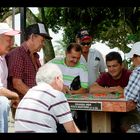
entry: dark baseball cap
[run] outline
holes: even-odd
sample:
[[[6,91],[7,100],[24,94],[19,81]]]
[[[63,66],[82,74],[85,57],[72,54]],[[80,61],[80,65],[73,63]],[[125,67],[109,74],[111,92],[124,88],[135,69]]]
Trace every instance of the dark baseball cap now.
[[[44,24],[42,23],[37,23],[35,24],[30,25],[25,29],[25,33],[27,37],[28,36],[32,34],[37,34],[42,36],[46,38],[47,39],[52,39],[52,37],[50,37],[45,28]]]
[[[78,39],[79,37],[81,41],[87,40],[88,39],[92,39],[92,38],[89,33],[88,30],[84,29],[83,29],[79,31],[77,35]]]

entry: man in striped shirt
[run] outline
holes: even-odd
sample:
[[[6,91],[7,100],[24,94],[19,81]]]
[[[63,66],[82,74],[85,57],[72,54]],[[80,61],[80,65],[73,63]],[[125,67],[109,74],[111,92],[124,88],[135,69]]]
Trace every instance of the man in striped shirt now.
[[[86,66],[81,61],[80,63],[80,59],[82,51],[80,44],[76,43],[70,43],[68,47],[66,48],[65,55],[67,55],[63,58],[55,58],[49,62],[57,64],[60,68],[63,74],[64,86],[63,91],[64,93],[73,94],[79,94],[88,93],[88,71]],[[75,119],[76,123],[81,130],[85,130],[87,126],[86,118],[85,114],[86,115],[85,111],[75,111],[74,110],[73,115]],[[75,77],[76,77],[79,76],[80,78],[80,88],[75,90],[71,89],[71,84]],[[61,129],[60,127],[59,131]]]
[[[77,94],[87,93],[88,83],[88,73],[87,68],[84,64],[79,61],[81,56],[81,46],[79,44],[75,43],[71,43],[66,49],[66,57],[62,58],[55,58],[49,62],[57,64],[60,68],[63,74],[64,86],[63,91],[64,93]],[[81,88],[80,88],[77,90],[70,90],[70,86],[75,77],[78,77],[76,76],[80,76],[80,80]]]
[[[57,131],[57,123],[63,124],[67,132],[71,132],[73,133],[80,132],[73,120],[69,105],[65,96],[64,93],[61,92],[63,88],[63,79],[62,73],[58,66],[54,64],[48,63],[47,63],[41,67],[37,73],[36,78],[37,86],[35,86],[28,91],[20,102],[17,108],[15,116],[15,132],[20,132],[18,133],[25,132],[34,133],[39,132],[56,133]]]

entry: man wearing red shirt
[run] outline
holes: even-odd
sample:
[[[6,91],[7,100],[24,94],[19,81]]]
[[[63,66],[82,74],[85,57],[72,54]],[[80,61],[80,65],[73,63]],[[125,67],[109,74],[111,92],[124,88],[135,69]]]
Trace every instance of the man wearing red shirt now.
[[[106,55],[106,63],[108,70],[108,72],[106,72],[102,73],[96,81],[90,87],[90,93],[115,93],[117,92],[123,95],[124,91],[124,89],[127,85],[129,80],[130,74],[131,76],[131,71],[124,68],[124,64],[123,66],[121,55],[117,52],[111,52]],[[116,123],[115,124],[115,126],[112,124],[112,132],[126,132],[128,128],[125,127],[129,127],[129,123],[128,125],[127,120],[125,121],[120,119],[125,115],[122,113],[117,113],[113,112],[111,115],[112,123]],[[127,113],[125,114],[127,118]]]
[[[36,81],[35,79],[36,73],[41,65],[39,59],[39,55],[36,53],[39,52],[42,47],[43,49],[45,39],[52,39],[48,34],[45,29],[45,28],[44,24],[40,23],[36,23],[29,26],[25,29],[25,40],[21,45],[21,46],[16,48],[9,52],[6,57],[7,61],[9,75],[8,78],[8,88],[12,90],[12,91],[16,91],[19,95],[20,99],[20,101],[30,88],[36,85]],[[13,117],[14,117],[15,111],[14,107],[15,109],[17,106],[19,101],[14,101],[13,104],[13,110],[12,108],[13,113]]]

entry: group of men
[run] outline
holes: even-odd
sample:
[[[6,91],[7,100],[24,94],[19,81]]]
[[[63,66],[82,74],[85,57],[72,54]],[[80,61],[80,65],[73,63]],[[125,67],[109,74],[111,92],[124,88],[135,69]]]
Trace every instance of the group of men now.
[[[12,99],[11,103],[13,115],[15,119],[15,132],[57,132],[58,124],[62,124],[67,132],[80,132],[81,127],[80,125],[84,119],[88,119],[89,123],[85,125],[90,125],[90,114],[80,120],[80,124],[75,121],[67,100],[64,94],[81,94],[90,92],[91,94],[98,93],[109,92],[113,93],[118,92],[124,96],[129,101],[128,104],[135,109],[130,114],[138,117],[134,117],[133,121],[124,122],[129,114],[125,116],[121,115],[116,118],[116,114],[112,114],[112,130],[115,132],[119,132],[114,129],[120,127],[121,127],[121,132],[126,132],[132,124],[140,122],[138,113],[135,107],[139,108],[140,97],[139,82],[140,48],[140,42],[135,43],[127,57],[131,59],[136,69],[132,71],[125,69],[122,60],[121,55],[117,52],[111,52],[106,55],[106,65],[105,63],[101,53],[95,49],[91,49],[92,37],[86,29],[82,29],[77,33],[75,42],[68,45],[65,52],[65,56],[62,58],[55,58],[42,66],[39,61],[39,56],[37,53],[44,45],[45,39],[52,39],[46,31],[44,24],[40,23],[29,25],[25,30],[25,41],[21,45],[21,46],[9,51],[8,47],[13,45],[12,43],[8,46],[8,41],[2,36],[10,36],[11,40],[14,34],[9,35],[6,31],[2,33],[0,31],[0,76],[0,104],[7,103],[6,107],[0,106],[0,132],[8,132],[8,122],[7,118],[10,107],[8,99]],[[80,78],[80,86],[76,89],[71,89],[71,83],[78,75]],[[11,29],[15,34],[20,33]],[[109,71],[105,72],[106,66]],[[7,86],[7,76],[8,78],[8,89]],[[5,114],[3,110],[5,109],[7,113]],[[83,116],[79,116],[78,120]],[[115,127],[117,123],[119,126]],[[3,47],[6,50],[2,50]]]

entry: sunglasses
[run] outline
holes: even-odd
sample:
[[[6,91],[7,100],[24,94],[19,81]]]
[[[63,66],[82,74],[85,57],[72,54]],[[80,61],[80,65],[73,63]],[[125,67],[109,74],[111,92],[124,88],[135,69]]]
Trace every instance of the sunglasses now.
[[[88,46],[92,45],[91,44],[91,42],[81,42],[80,44],[83,46],[87,45]]]

